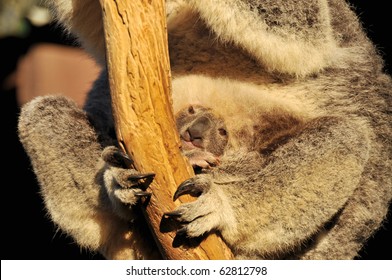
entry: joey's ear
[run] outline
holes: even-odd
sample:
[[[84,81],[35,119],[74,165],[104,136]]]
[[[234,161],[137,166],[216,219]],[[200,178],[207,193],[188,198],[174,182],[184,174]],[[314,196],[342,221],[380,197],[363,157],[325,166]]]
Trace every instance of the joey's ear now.
[[[329,8],[326,0],[311,0],[307,1],[287,0],[266,1],[232,0],[187,0],[191,6],[217,35],[222,40],[233,43],[246,51],[268,70],[298,76],[303,76],[318,72],[329,64],[336,53],[337,48],[332,33],[332,29],[329,16]]]

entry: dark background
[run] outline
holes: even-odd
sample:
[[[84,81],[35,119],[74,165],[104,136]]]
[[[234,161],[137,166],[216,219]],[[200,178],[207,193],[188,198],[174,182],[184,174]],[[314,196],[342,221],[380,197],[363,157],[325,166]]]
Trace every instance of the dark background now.
[[[101,259],[100,254],[93,254],[79,248],[72,240],[56,229],[46,216],[35,178],[26,155],[18,140],[16,132],[17,118],[19,111],[15,95],[15,88],[2,89],[0,94],[2,138],[2,142],[0,154],[3,161],[1,169],[1,206],[2,211],[1,228],[2,239],[1,259]],[[392,74],[392,48],[390,31],[391,27],[391,16],[387,1],[350,1],[356,8],[357,12],[364,24],[369,36],[378,47],[386,62],[386,71]],[[32,30],[27,38],[15,38],[11,37],[0,39],[0,86],[4,81],[5,77],[14,71],[18,58],[22,55],[33,45],[40,42],[51,42],[76,46],[73,40],[62,35],[60,31],[54,26],[50,25],[38,28],[32,26]],[[388,249],[392,247],[392,227],[391,222],[387,222],[384,226],[374,237],[370,239],[361,253],[361,259],[392,259],[392,251]],[[392,220],[390,213],[387,220]]]

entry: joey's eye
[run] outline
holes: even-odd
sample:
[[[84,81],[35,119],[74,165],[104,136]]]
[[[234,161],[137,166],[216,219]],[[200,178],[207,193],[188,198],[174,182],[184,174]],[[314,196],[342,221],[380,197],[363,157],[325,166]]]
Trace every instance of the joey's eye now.
[[[219,128],[218,130],[220,135],[225,136],[227,136],[227,131],[223,128]]]
[[[194,114],[195,112],[195,110],[193,106],[189,106],[188,111],[189,114]]]

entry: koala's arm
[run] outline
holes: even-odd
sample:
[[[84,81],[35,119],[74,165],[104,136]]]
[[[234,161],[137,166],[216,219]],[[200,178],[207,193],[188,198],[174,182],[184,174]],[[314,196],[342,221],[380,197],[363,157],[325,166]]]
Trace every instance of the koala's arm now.
[[[63,97],[38,97],[23,106],[20,115],[18,126],[20,140],[31,160],[32,166],[39,182],[42,196],[51,219],[65,232],[74,238],[79,245],[90,250],[101,252],[106,258],[113,259],[156,258],[156,249],[153,241],[148,239],[148,230],[144,225],[142,221],[138,221],[138,215],[130,207],[119,210],[114,207],[110,186],[113,175],[117,175],[115,167],[111,167],[101,159],[102,149],[97,140],[96,132],[92,128],[84,111],[76,107],[74,103]],[[129,215],[128,220],[118,214],[123,210],[124,216]]]
[[[256,152],[229,151],[221,159],[221,165],[213,169],[209,173],[198,175],[182,184],[177,191],[175,198],[185,193],[194,194],[201,194],[195,202],[184,204],[166,215],[184,223],[178,234],[196,237],[212,230],[219,230],[238,258],[269,258],[298,257],[298,250],[326,227],[329,221],[337,216],[358,185],[369,151],[368,135],[360,129],[363,124],[336,117],[322,117],[312,121],[296,136],[283,143],[268,155],[261,155]],[[357,240],[348,238],[344,243],[341,239],[333,240],[317,258],[354,258],[356,251],[351,249]],[[336,246],[343,246],[344,255],[330,256],[330,252]],[[295,256],[286,256],[286,252],[292,252]]]

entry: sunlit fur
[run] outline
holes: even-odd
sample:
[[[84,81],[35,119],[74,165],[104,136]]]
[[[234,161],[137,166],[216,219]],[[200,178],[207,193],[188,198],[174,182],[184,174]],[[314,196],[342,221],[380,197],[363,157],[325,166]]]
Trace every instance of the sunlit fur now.
[[[181,220],[189,222],[185,230],[190,237],[218,230],[237,258],[256,259],[353,259],[371,236],[382,226],[392,195],[391,144],[392,134],[390,109],[392,84],[389,76],[383,73],[383,62],[349,5],[342,0],[312,0],[308,1],[286,0],[205,0],[172,0],[167,4],[169,49],[173,81],[172,89],[175,112],[187,104],[196,103],[210,107],[224,117],[230,136],[228,148],[221,157],[219,166],[195,177],[194,182],[203,192],[194,203],[181,205]],[[157,258],[157,249],[136,209],[129,209],[129,221],[120,218],[108,200],[108,186],[116,177],[100,157],[102,146],[113,142],[108,133],[113,126],[106,72],[95,83],[83,112],[67,101],[57,97],[34,99],[22,109],[19,122],[19,135],[34,168],[50,218],[79,244],[94,251],[100,251],[106,258]],[[49,0],[58,19],[70,33],[76,34],[84,47],[104,66],[105,58],[100,12],[98,0]]]

